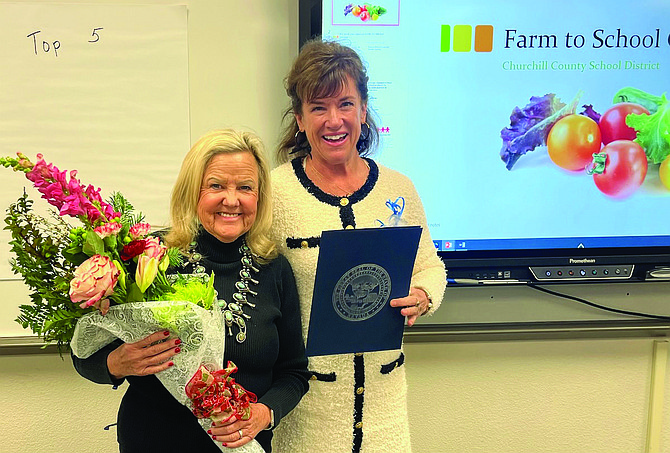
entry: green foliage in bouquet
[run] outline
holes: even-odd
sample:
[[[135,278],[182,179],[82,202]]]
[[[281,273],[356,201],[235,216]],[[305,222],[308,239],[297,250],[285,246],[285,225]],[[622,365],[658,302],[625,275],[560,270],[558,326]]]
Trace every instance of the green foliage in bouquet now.
[[[8,208],[5,219],[6,229],[10,231],[12,238],[10,242],[11,250],[16,257],[9,261],[13,272],[20,275],[30,290],[31,305],[26,304],[19,307],[20,313],[16,321],[44,339],[47,343],[56,342],[60,350],[72,336],[77,319],[89,310],[82,309],[71,301],[68,293],[70,281],[75,269],[74,264],[64,259],[63,251],[69,242],[68,238],[69,228],[62,218],[55,216],[50,221],[32,212],[33,201],[24,193],[19,199]]]

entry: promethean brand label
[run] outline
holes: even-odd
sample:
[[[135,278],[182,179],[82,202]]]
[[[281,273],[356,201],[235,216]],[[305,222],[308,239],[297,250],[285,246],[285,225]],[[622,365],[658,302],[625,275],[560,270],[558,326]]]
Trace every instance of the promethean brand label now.
[[[596,263],[596,259],[590,259],[586,258],[582,259],[574,259],[570,258],[569,261],[570,264],[591,264]]]

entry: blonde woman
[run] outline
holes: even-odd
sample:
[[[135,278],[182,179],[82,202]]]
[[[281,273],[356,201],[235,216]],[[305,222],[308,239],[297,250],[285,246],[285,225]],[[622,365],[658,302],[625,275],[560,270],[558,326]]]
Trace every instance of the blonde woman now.
[[[272,428],[296,405],[308,388],[308,377],[295,279],[288,261],[278,253],[268,236],[272,215],[269,172],[260,140],[252,133],[229,130],[212,131],[200,138],[185,157],[173,191],[171,203],[171,229],[165,237],[167,245],[180,248],[186,256],[186,266],[177,272],[203,272],[215,275],[214,285],[228,321],[224,363],[231,360],[239,367],[234,380],[259,397],[257,403],[253,403],[250,420],[231,420],[204,431],[193,414],[171,396],[154,375],[170,366],[172,357],[179,353],[181,339],[165,340],[165,332],[158,332],[136,343],[128,344],[117,342],[84,360],[73,357],[76,368],[81,375],[95,382],[117,386],[128,380],[129,385],[119,409],[117,434],[121,453],[221,452],[215,442],[231,448],[242,446],[255,438],[267,452],[271,451]]]

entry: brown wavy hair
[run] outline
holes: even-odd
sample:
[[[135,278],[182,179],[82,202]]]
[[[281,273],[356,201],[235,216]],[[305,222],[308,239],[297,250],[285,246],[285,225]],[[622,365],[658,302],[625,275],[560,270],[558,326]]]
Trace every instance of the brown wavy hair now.
[[[285,89],[292,103],[286,110],[283,116],[283,128],[276,156],[278,164],[284,163],[294,156],[306,155],[309,149],[299,151],[289,156],[296,143],[295,137],[299,128],[294,114],[302,114],[303,103],[317,99],[336,95],[342,90],[346,83],[347,77],[351,77],[355,83],[362,101],[368,106],[367,124],[369,125],[369,146],[358,154],[369,155],[379,141],[379,135],[376,124],[370,113],[368,101],[368,78],[366,69],[360,57],[353,49],[332,41],[322,41],[318,38],[306,42],[295,60],[289,73],[284,81]]]

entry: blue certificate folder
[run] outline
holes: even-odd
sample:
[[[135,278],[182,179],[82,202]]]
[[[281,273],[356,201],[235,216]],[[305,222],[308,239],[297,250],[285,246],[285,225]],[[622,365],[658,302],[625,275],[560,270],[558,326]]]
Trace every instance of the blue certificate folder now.
[[[306,350],[307,356],[315,356],[397,349],[401,348],[404,323],[404,318],[400,313],[400,308],[389,306],[390,299],[408,296],[412,273],[422,229],[418,226],[323,231],[321,236]]]

